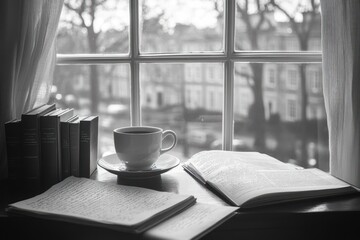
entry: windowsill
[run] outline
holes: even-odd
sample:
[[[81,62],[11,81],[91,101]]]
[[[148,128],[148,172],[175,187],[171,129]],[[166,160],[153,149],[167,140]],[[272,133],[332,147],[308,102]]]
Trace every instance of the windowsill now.
[[[224,236],[228,239],[248,239],[277,238],[306,238],[330,236],[340,233],[341,234],[352,232],[356,233],[356,222],[352,219],[359,219],[360,215],[360,194],[322,199],[310,200],[281,204],[246,210],[239,210],[237,215],[208,234],[205,238],[216,239]],[[58,231],[59,227],[63,229],[63,234],[73,237],[74,236],[84,237],[84,230],[90,236],[85,239],[93,237],[100,240],[99,233],[102,240],[104,235],[113,238],[118,238],[120,233],[105,229],[82,226],[74,224],[62,223],[52,221],[38,220],[33,221],[23,217],[7,218],[3,211],[6,204],[15,201],[21,200],[20,195],[16,196],[10,196],[4,184],[1,184],[1,193],[6,192],[5,197],[1,199],[1,205],[0,220],[5,223],[9,232],[13,229],[24,229],[36,237],[39,232],[44,231],[44,223],[47,230]],[[143,186],[162,191],[173,192],[181,194],[190,194],[195,196],[198,202],[226,205],[224,201],[202,186],[190,176],[179,166],[174,169],[164,174],[157,180],[132,183],[131,185]],[[107,172],[101,168],[93,174],[92,178],[104,182],[117,182],[116,176]],[[129,236],[136,239],[139,236]]]

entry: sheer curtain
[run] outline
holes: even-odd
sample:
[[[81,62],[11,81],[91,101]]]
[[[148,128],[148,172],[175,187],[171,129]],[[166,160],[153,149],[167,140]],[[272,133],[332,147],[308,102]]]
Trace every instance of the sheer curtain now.
[[[0,2],[0,60],[0,79],[1,83],[0,94],[0,125],[1,129],[0,134],[0,174],[1,178],[6,177],[7,173],[5,137],[4,132],[4,123],[15,118],[19,118],[23,112],[48,101],[49,92],[52,82],[53,70],[55,65],[56,57],[55,41],[58,22],[62,8],[63,0],[4,0]]]
[[[344,1],[332,0],[321,0],[322,20],[323,56],[323,78],[325,105],[327,113],[329,133],[330,149],[330,171],[333,175],[353,184],[360,188],[360,0],[348,0]]]

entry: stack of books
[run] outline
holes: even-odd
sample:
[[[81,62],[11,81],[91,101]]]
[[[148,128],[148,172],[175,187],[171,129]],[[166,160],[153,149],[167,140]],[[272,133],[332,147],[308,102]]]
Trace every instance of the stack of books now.
[[[46,189],[53,185],[70,176],[89,178],[96,168],[98,148],[98,116],[78,116],[72,108],[61,109],[57,108],[55,104],[45,104],[31,110],[22,114],[20,119],[15,119],[5,123],[5,130],[7,149],[7,155],[9,179],[33,183]]]

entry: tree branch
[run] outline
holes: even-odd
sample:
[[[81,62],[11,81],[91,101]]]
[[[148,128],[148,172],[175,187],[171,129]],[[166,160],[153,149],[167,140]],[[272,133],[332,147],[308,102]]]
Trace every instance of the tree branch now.
[[[68,8],[68,9],[73,11],[76,12],[79,10],[71,6],[68,2],[64,2],[65,7]]]
[[[265,11],[267,10],[263,9],[265,10],[261,10],[261,5],[259,0],[255,1],[257,2],[257,10],[260,16],[260,18],[255,28],[257,32],[259,29],[260,31],[261,26],[263,23],[265,19]]]
[[[283,8],[274,1],[276,0],[270,0],[270,4],[272,5],[279,10],[284,14],[286,15],[286,16],[289,20],[290,24],[291,24],[294,31],[300,36],[300,31],[294,17],[293,17]]]
[[[249,15],[247,11],[248,5],[248,0],[246,0],[245,3],[244,9],[241,7],[239,3],[236,4],[237,10],[241,13],[241,17],[242,19],[245,23],[247,27],[248,32],[252,31],[252,26],[250,20]]]
[[[96,7],[104,4],[107,0],[102,0],[100,1],[99,1],[96,2],[96,0],[94,4]]]
[[[316,5],[315,0],[311,0],[311,5],[312,9],[311,14],[311,18],[308,25],[308,30],[307,28],[308,33],[310,33],[314,27],[316,21],[318,9],[319,8],[319,4],[317,4]]]
[[[62,22],[69,24],[73,25],[71,26],[79,27],[79,28],[83,27],[82,24],[77,24],[73,21],[68,20],[64,19],[66,20],[62,20]]]
[[[89,27],[92,27],[94,22],[95,17],[96,7],[98,6],[96,2],[96,0],[91,0],[90,11],[90,13],[89,13],[91,17],[91,23]]]
[[[252,88],[254,87],[254,85],[253,83],[252,85],[250,80],[253,79],[253,78],[254,77],[249,74],[243,73],[237,69],[235,69],[235,75],[237,75],[241,77],[244,77],[247,81],[248,86]]]
[[[85,9],[85,0],[84,0],[80,3],[82,4],[77,8],[76,8],[72,6],[67,2],[64,2],[65,7],[74,12],[78,15],[81,21],[81,27],[87,28],[87,24],[86,26],[85,21],[82,15],[84,13]],[[78,24],[72,23],[75,25],[79,26]]]

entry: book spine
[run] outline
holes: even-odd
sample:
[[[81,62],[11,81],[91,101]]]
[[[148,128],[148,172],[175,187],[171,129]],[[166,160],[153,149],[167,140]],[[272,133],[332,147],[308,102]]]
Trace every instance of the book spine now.
[[[79,154],[80,148],[79,150],[80,138],[80,123],[78,122],[76,123],[70,124],[69,128],[70,142],[70,163],[71,175],[73,176],[78,177],[80,176],[79,169]]]
[[[94,118],[89,120],[80,121],[80,161],[79,159],[80,167],[80,177],[89,178],[96,168],[97,160],[97,152],[98,130],[98,118]]]
[[[15,122],[11,122],[5,123],[5,136],[7,153],[8,173],[8,178],[11,180],[19,180],[23,178],[25,170],[24,165],[22,153],[22,125],[20,120]]]
[[[84,177],[89,178],[90,158],[90,122],[85,121],[81,121],[80,124],[80,148],[79,167],[80,177]]]
[[[24,115],[22,117],[22,121],[23,131],[22,136],[23,144],[22,142],[23,150],[23,155],[24,167],[25,171],[24,178],[27,180],[31,180],[40,181],[40,158],[41,160],[40,151],[40,135],[39,131],[40,129],[39,124],[39,120],[38,116],[34,115]]]
[[[89,178],[93,172],[97,169],[98,151],[98,118],[96,115],[91,121],[91,128],[90,135],[91,139],[90,146],[90,155]]]
[[[62,122],[60,123],[61,149],[61,178],[62,180],[70,176],[70,148],[69,123],[67,122]]]
[[[42,150],[41,157],[42,159],[43,187],[47,188],[51,186],[59,181],[59,168],[58,170],[59,162],[58,156],[59,146],[59,132],[60,124],[58,118],[53,116],[42,116],[40,119],[41,146]]]

